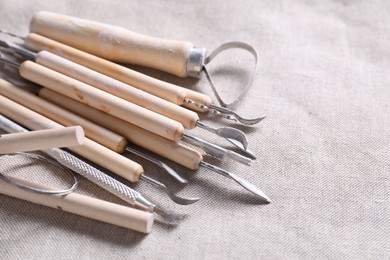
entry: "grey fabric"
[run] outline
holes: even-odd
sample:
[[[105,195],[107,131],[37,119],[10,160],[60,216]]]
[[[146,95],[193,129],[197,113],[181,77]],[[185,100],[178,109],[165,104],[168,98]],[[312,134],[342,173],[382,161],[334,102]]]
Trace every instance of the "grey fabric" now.
[[[140,159],[130,156],[144,165],[145,172],[164,181],[182,196],[199,196],[202,200],[190,206],[178,206],[148,184],[130,184],[149,198],[176,212],[186,213],[188,217],[177,226],[169,226],[156,222],[151,234],[147,235],[0,195],[0,258],[5,259],[386,259],[390,257],[389,225],[390,203],[389,159],[390,137],[390,88],[390,6],[388,1],[160,1],[0,1],[0,28],[23,35],[28,33],[29,20],[36,11],[47,10],[114,24],[145,34],[172,39],[187,40],[210,50],[227,41],[237,40],[249,42],[258,49],[261,66],[253,87],[237,111],[247,117],[267,115],[267,119],[255,127],[241,127],[249,137],[249,148],[259,156],[250,168],[231,161],[220,163],[207,157],[206,161],[215,163],[254,183],[266,192],[274,202],[269,205],[259,204],[256,198],[233,182],[204,169],[194,172],[172,163],[173,167],[191,181],[185,188],[162,174],[160,170]],[[250,58],[239,52],[231,52],[234,57],[221,56],[218,61],[223,70],[218,72],[214,66],[215,79],[225,98],[231,100],[237,92],[230,89],[231,85],[243,84],[243,80],[236,80],[246,74],[233,69],[235,65],[250,66]],[[183,86],[210,93],[206,80],[182,79],[144,68],[134,67],[145,73]],[[83,179],[78,192],[118,203],[123,202]],[[190,131],[206,139],[215,141],[228,147],[232,146],[202,130]],[[230,122],[202,115],[202,120],[218,125]],[[222,67],[227,62],[233,66]]]

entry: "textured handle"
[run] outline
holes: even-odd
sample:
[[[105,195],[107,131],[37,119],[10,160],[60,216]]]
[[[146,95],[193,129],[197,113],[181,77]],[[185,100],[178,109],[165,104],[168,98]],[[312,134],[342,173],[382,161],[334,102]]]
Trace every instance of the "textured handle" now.
[[[73,113],[67,111],[60,107],[48,102],[41,98],[23,90],[0,78],[0,94],[21,104],[36,112],[65,126],[82,125],[87,136],[91,139],[117,152],[122,153],[125,149],[127,145],[127,140],[123,137],[96,124],[82,118]]]
[[[0,137],[0,154],[41,150],[51,148],[64,147],[68,147],[78,145],[84,143],[84,133],[83,129],[79,126],[75,126],[56,129],[41,130],[25,133],[18,133],[2,135]]]
[[[123,28],[67,16],[46,12],[38,12],[32,19],[30,26],[30,31],[34,32],[88,52],[117,62],[137,64],[165,71],[181,77],[187,76],[187,60],[190,52],[193,47],[192,42],[176,41],[155,38],[132,32]]]
[[[178,105],[182,105],[186,94],[184,88],[159,80],[104,59],[88,53],[34,33],[30,33],[25,39],[24,43],[25,47],[36,52],[46,50],[57,55],[94,70],[123,82],[130,85]]]
[[[176,141],[180,139],[185,128],[178,122],[146,109],[119,98],[62,74],[30,61],[26,61],[21,64],[19,69],[21,76],[36,83],[49,88],[64,95],[94,107],[104,112],[139,126],[147,130],[157,134],[165,138]]]
[[[0,193],[9,196],[42,205],[72,213],[89,218],[101,221],[134,230],[145,233],[150,233],[153,225],[154,218],[153,214],[109,202],[86,196],[75,193],[60,196],[54,195],[48,195],[33,193],[18,188],[0,180]],[[44,186],[14,178],[13,179],[18,182],[33,187],[41,189],[50,189]]]
[[[78,64],[46,51],[40,51],[36,57],[36,62],[44,66],[94,87],[121,98],[152,111],[165,116],[181,123],[185,128],[190,129],[194,128],[199,119],[198,115],[194,112],[138,89],[100,73]]]
[[[143,203],[140,206],[139,199],[142,195],[136,191],[125,185],[113,178],[87,163],[66,151],[56,148],[52,148],[41,151],[49,156],[65,167],[77,173],[104,189],[115,195],[125,201],[133,205],[135,205],[144,209],[149,210],[152,205]],[[9,133],[21,133],[28,132],[28,130],[9,119],[1,115],[0,116],[0,128]],[[144,198],[141,202],[145,202]]]
[[[91,140],[86,137],[84,145],[69,147],[70,150],[103,167],[133,182],[139,181],[139,176],[144,172],[142,166],[134,162]],[[38,130],[52,128],[62,128],[63,126],[13,101],[0,95],[0,113],[16,122],[32,130]]]
[[[131,142],[168,159],[176,162],[190,169],[195,169],[199,168],[199,164],[203,159],[201,154],[195,150],[181,144],[163,138],[124,121],[101,112],[95,109],[73,100],[66,97],[49,89],[42,88],[39,93],[40,96],[67,109],[76,113],[109,129],[126,137]]]

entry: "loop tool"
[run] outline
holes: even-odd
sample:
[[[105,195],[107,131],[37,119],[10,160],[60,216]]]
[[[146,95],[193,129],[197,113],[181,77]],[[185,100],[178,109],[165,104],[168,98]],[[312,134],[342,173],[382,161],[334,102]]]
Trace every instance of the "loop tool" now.
[[[168,140],[150,132],[146,131],[141,128],[102,112],[98,110],[64,96],[51,90],[43,87],[39,92],[39,96],[47,100],[79,115],[120,134],[124,136],[131,142],[143,148],[175,162],[189,169],[195,170],[204,167],[223,176],[233,179],[239,184],[266,202],[270,202],[270,199],[261,191],[252,184],[221,168],[205,162],[202,155],[197,151],[183,144]],[[192,144],[198,143],[198,146],[205,145],[205,149],[207,153],[211,153],[215,157],[221,159],[227,156],[235,157],[236,155],[227,150],[199,139],[192,136],[185,136],[185,140]],[[245,165],[248,159],[244,157],[235,158]]]
[[[247,144],[247,139],[244,133],[237,129],[229,127],[225,127],[217,129],[200,122],[196,113],[170,103],[145,92],[132,94],[127,91],[130,86],[127,85],[123,86],[113,85],[100,89],[107,82],[122,83],[76,63],[72,62],[47,51],[41,51],[37,54],[23,50],[19,47],[0,40],[0,45],[4,48],[8,48],[20,55],[25,59],[32,58],[36,61],[36,63],[29,60],[24,61],[20,65],[16,62],[1,58],[0,60],[15,67],[20,71],[20,75],[24,78],[44,86],[78,101],[82,102],[129,122],[137,125],[147,130],[155,133],[165,138],[175,141],[190,134],[184,132],[183,125],[179,122],[175,121],[172,115],[180,112],[179,107],[184,114],[190,112],[194,114],[189,116],[195,120],[188,121],[188,116],[184,121],[184,125],[191,127],[191,121],[197,125],[224,137],[239,148],[248,159],[256,157],[246,150]],[[131,101],[123,99],[115,95],[120,88],[123,90],[127,97],[131,98]],[[92,86],[73,78],[74,76],[93,85]],[[244,156],[238,154],[231,159],[242,157]],[[165,111],[164,115],[157,113]],[[152,107],[155,111],[147,110]],[[165,106],[168,104],[174,107]],[[177,117],[182,118],[181,114]],[[152,98],[158,99],[153,101]],[[148,105],[144,104],[148,101]],[[138,104],[131,103],[132,101]]]
[[[183,218],[183,216],[179,214],[169,212],[157,206],[142,196],[142,194],[127,186],[106,174],[82,160],[66,151],[56,148],[52,148],[41,151],[63,166],[79,174],[100,187],[108,191],[123,200],[140,209],[155,213],[159,215],[165,220],[169,222],[175,223]],[[0,115],[0,128],[10,133],[21,133],[28,132],[28,130],[22,127],[13,121],[4,116]]]
[[[83,145],[69,147],[70,150],[91,161],[132,182],[136,182],[140,180],[146,180],[141,178],[144,173],[143,167],[137,163],[124,157],[121,155],[87,138],[86,139]],[[2,87],[0,98],[0,113],[34,130],[53,128],[62,128],[63,126],[39,114],[10,99],[3,96],[6,92],[7,86],[16,89],[18,88],[4,80],[0,79],[0,84]],[[171,193],[166,192],[169,197],[174,201],[188,205],[194,203],[200,199],[196,198],[181,198]],[[12,96],[20,102],[24,102],[24,105],[29,105],[34,97],[34,95],[24,91],[28,97],[23,98]],[[167,191],[167,189],[162,190]]]
[[[231,42],[223,44],[215,50],[206,58],[206,48],[196,48],[191,42],[169,40],[151,37],[137,33],[118,27],[110,25],[43,11],[37,13],[32,19],[30,25],[30,31],[95,55],[117,62],[135,64],[161,70],[175,75],[181,77],[200,77],[203,71],[205,73],[210,83],[212,89],[221,106],[216,105],[212,105],[211,99],[207,96],[184,88],[185,96],[180,102],[186,106],[203,111],[211,110],[228,118],[236,120],[244,124],[254,124],[260,122],[264,117],[246,120],[231,111],[242,99],[253,83],[253,78],[258,66],[258,56],[256,50],[251,45],[241,42]],[[238,48],[246,50],[254,56],[255,62],[254,70],[243,90],[236,100],[229,104],[223,102],[215,87],[210,75],[207,70],[206,66],[218,53],[231,48]],[[225,114],[226,110],[230,113]]]
[[[9,177],[1,172],[0,173],[0,179],[18,188],[26,191],[40,194],[53,195],[63,195],[71,193],[75,191],[79,187],[79,182],[75,174],[71,171],[54,161],[38,154],[28,153],[22,152],[18,152],[1,156],[16,156],[20,155],[25,157],[34,159],[39,160],[43,162],[46,162],[63,170],[73,178],[73,183],[71,187],[66,189],[58,190],[40,189],[24,183],[18,181],[13,178]]]

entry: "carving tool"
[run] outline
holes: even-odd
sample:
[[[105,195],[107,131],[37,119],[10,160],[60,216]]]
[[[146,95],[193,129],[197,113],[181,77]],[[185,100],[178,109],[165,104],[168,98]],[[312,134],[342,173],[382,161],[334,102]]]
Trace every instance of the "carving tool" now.
[[[24,200],[37,204],[43,205],[79,215],[119,226],[145,233],[150,233],[154,222],[154,217],[151,213],[116,204],[75,193],[70,193],[66,195],[47,195],[35,193],[32,196],[32,193],[18,188],[5,182],[0,181],[0,193],[5,195]],[[47,187],[35,183],[31,183],[20,179],[13,178],[18,182],[22,182],[26,185],[42,189],[48,189]]]
[[[151,129],[150,131],[171,140],[177,141],[180,137],[193,140],[192,136],[184,132],[183,126],[178,122],[146,109],[133,104],[127,101],[98,89],[33,62],[28,60],[20,64],[16,63],[4,58],[0,58],[0,61],[18,68],[21,76],[38,84],[42,85],[71,98],[82,102],[99,109],[106,113],[111,114],[128,122],[132,122],[142,128]],[[222,148],[218,148],[218,156],[228,157],[241,163],[249,165],[252,159]],[[212,144],[206,145],[209,143],[204,141],[198,144],[216,151],[216,146]]]
[[[248,144],[246,135],[240,130],[230,127],[214,128],[200,121],[197,113],[176,105],[163,99],[136,88],[110,77],[78,64],[62,57],[46,51],[41,51],[36,54],[23,49],[14,44],[0,41],[0,46],[10,49],[16,54],[25,58],[32,60],[41,65],[82,82],[128,101],[132,103],[165,116],[181,123],[187,129],[192,129],[197,126],[216,134],[226,139],[245,152]]]
[[[209,80],[213,91],[222,106],[228,108],[234,108],[248,91],[252,84],[254,74],[257,70],[258,62],[257,51],[251,45],[241,42],[231,42],[223,44],[206,57],[206,49],[194,47],[192,43],[184,41],[177,41],[155,38],[137,33],[118,27],[110,25],[63,15],[42,11],[35,14],[30,23],[30,31],[40,34],[93,54],[118,62],[136,64],[157,69],[182,77],[190,76],[195,77],[200,77],[203,71]],[[255,57],[255,66],[252,74],[246,85],[241,93],[234,102],[227,104],[221,99],[207,70],[206,65],[217,55],[221,52],[231,48],[239,48],[247,51]]]
[[[69,147],[70,150],[124,178],[132,182],[136,182],[142,180],[152,184],[156,187],[164,191],[171,199],[177,203],[186,205],[191,204],[199,200],[198,198],[183,198],[174,194],[163,184],[150,178],[144,174],[142,166],[124,157],[101,145],[87,138],[86,137],[84,145]],[[51,128],[61,128],[62,126],[43,116],[30,110],[23,106],[3,96],[0,96],[0,113],[32,130],[37,130]]]
[[[66,127],[57,129],[50,129],[34,131],[27,133],[20,133],[0,135],[0,154],[4,154],[11,153],[33,151],[41,150],[51,148],[68,147],[83,144],[84,142],[84,133],[83,129],[79,126],[74,126],[70,127]]]
[[[54,121],[64,126],[81,125],[88,134],[87,136],[91,139],[119,153],[123,153],[127,146],[127,142],[126,138],[96,124],[62,108],[59,106],[55,105],[40,98],[33,94],[23,90],[5,80],[0,78],[0,94]],[[143,153],[132,148],[131,152],[148,160],[164,170],[181,183],[187,183],[187,181],[172,169],[162,162],[150,157]]]
[[[207,95],[166,82],[154,78],[107,60],[56,41],[35,33],[31,33],[25,37],[16,36],[24,40],[24,46],[29,49],[38,52],[38,51],[47,50],[57,55],[111,77],[137,88],[176,104],[185,106],[196,111],[201,112],[211,111],[214,114],[221,115],[229,119],[234,119],[245,125],[253,125],[259,122],[266,117],[262,117],[253,119],[247,119],[242,117],[229,108],[219,106],[212,103],[212,99]]]
[[[184,217],[181,215],[169,212],[157,206],[153,203],[149,201],[138,192],[134,190],[113,178],[73,155],[63,150],[55,148],[52,148],[41,151],[65,167],[77,173],[121,199],[140,209],[155,213],[162,217],[166,222],[175,223]],[[29,131],[4,116],[0,115],[0,128],[10,133],[24,133]]]
[[[240,178],[234,174],[214,165],[208,163],[204,161],[202,155],[197,151],[180,143],[174,142],[161,137],[115,117],[111,116],[93,108],[81,103],[68,98],[47,88],[42,88],[39,93],[40,96],[56,104],[65,108],[90,120],[119,134],[125,137],[131,142],[135,144],[159,155],[182,165],[190,169],[195,170],[200,167],[204,167],[224,176],[232,179],[249,191],[253,193],[265,201],[270,202],[270,199],[260,190],[252,184]]]

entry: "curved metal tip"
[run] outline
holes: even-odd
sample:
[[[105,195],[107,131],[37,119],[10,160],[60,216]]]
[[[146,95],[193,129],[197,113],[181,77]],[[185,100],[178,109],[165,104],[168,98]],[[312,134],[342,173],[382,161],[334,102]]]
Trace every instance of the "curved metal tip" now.
[[[213,171],[221,175],[232,179],[237,183],[244,188],[257,196],[267,203],[270,203],[271,201],[267,195],[254,185],[247,181],[239,177],[234,174],[227,171],[217,166],[202,161],[200,165]]]
[[[236,114],[236,119],[241,123],[247,125],[254,125],[260,122],[264,119],[267,117],[265,116],[259,118],[251,119],[246,119],[241,117]]]
[[[251,119],[244,118],[242,117],[232,110],[228,108],[212,104],[210,107],[209,107],[212,113],[219,114],[228,119],[231,119],[240,122],[241,124],[248,125],[253,125],[258,123],[266,118],[266,116],[261,117],[257,118]]]
[[[127,148],[126,146],[126,151],[133,153],[153,163],[159,167],[163,169],[171,176],[181,183],[183,184],[187,184],[188,182],[189,181],[180,175],[174,170],[166,164],[164,163],[160,160],[154,158],[138,150],[128,146]]]
[[[248,141],[247,137],[244,132],[238,129],[230,127],[221,127],[220,129],[219,127],[217,134],[222,137],[226,139],[234,145],[238,147],[238,148],[242,150],[246,150],[248,145]]]
[[[180,197],[170,191],[166,188],[165,191],[172,200],[176,203],[182,205],[189,205],[194,203],[198,201],[200,199],[198,198],[186,198]]]
[[[176,203],[182,205],[189,205],[194,203],[198,201],[200,199],[198,198],[185,198],[178,196],[169,190],[166,186],[166,185],[156,180],[142,174],[141,176],[140,174],[140,180],[143,180],[150,184],[151,184],[158,188],[162,190]]]
[[[168,222],[170,224],[178,224],[178,222],[182,221],[186,216],[186,215],[169,212],[166,210],[164,210],[160,207],[155,205],[153,212],[160,216],[161,218],[164,222]]]
[[[196,125],[204,129],[214,133],[221,137],[225,138],[240,149],[242,150],[246,150],[247,149],[248,141],[246,134],[242,131],[238,129],[231,127],[224,127],[216,128],[204,123],[200,121],[197,121]]]

